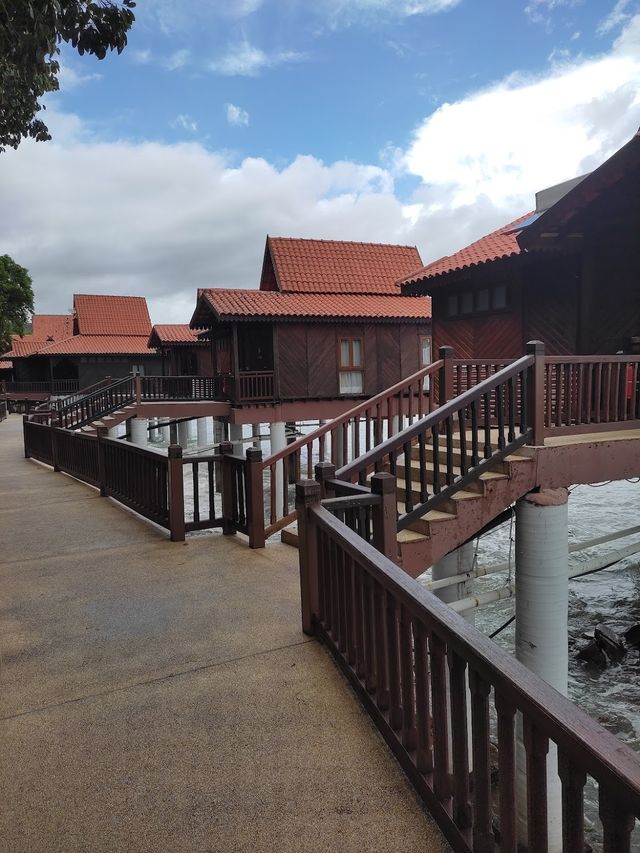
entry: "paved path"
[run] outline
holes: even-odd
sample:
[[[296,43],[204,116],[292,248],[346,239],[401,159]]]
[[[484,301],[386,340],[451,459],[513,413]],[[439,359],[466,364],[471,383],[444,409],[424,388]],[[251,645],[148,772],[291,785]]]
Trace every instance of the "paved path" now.
[[[300,632],[296,552],[281,543],[255,553],[233,537],[202,535],[180,544],[84,485],[21,456],[21,422],[16,416],[0,424],[0,849],[3,853],[95,851],[397,851],[408,853],[447,849],[388,751],[324,649]]]

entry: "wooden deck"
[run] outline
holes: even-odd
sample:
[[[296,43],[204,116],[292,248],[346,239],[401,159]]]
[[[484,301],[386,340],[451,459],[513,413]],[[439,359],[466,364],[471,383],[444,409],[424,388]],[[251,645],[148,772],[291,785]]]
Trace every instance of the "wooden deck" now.
[[[168,542],[164,533],[74,480],[23,457],[20,417],[12,416],[0,425],[0,643],[2,666],[0,702],[0,848],[9,851],[317,851],[438,851],[448,849],[347,684],[321,647],[301,633],[297,554],[281,544],[253,553],[233,538],[216,534],[191,538],[187,544]]]

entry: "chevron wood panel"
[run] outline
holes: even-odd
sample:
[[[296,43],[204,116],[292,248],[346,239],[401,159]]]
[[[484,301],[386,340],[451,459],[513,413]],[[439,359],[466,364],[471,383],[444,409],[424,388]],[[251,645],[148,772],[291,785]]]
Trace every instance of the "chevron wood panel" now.
[[[372,325],[368,325],[363,328],[364,338],[364,357],[365,379],[365,391],[368,396],[374,396],[380,390],[379,386],[378,365],[377,334],[376,326]]]
[[[337,362],[337,339],[340,329],[334,330],[329,327],[318,325],[307,325],[308,376],[308,392],[310,397],[335,397],[338,393]]]
[[[551,355],[573,354],[577,352],[578,342],[579,290],[578,286],[579,266],[575,257],[560,258],[552,257],[533,264],[527,271],[527,281],[525,301],[525,340],[541,340],[545,343],[547,353]]]
[[[400,334],[400,369],[401,377],[407,377],[416,372],[419,368],[419,339],[417,326],[407,326]]]
[[[307,353],[308,349],[307,334],[307,327],[302,324],[281,324],[278,330],[280,393],[284,399],[307,397]]]
[[[434,352],[436,356],[440,346],[450,346],[454,348],[455,358],[474,358],[474,334],[470,322],[466,320],[443,320],[434,317],[433,322]]]
[[[523,354],[522,328],[520,315],[514,312],[509,312],[496,315],[485,319],[473,321],[474,349],[474,358],[517,358]]]
[[[598,289],[592,316],[589,319],[587,339],[592,345],[593,353],[614,353],[621,349],[628,351],[629,337],[640,335],[640,297],[638,293],[638,283],[640,279],[640,256],[637,249],[630,251],[628,241],[625,245],[621,236],[617,241],[612,241],[600,249],[597,268],[597,277],[599,282],[607,282]]]

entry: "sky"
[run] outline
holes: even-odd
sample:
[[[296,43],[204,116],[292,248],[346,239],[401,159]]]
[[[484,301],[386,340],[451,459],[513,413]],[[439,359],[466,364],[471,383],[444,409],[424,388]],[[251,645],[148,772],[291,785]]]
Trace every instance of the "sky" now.
[[[534,192],[595,168],[631,137],[640,124],[640,0],[313,0],[139,0],[126,51],[99,61],[62,46],[60,91],[47,97],[44,117],[54,138],[48,143],[25,142],[0,154],[0,250],[30,270],[39,313],[67,313],[77,292],[147,296],[153,323],[189,322],[199,287],[258,287],[266,235],[416,244],[424,264],[448,254],[534,208]]]

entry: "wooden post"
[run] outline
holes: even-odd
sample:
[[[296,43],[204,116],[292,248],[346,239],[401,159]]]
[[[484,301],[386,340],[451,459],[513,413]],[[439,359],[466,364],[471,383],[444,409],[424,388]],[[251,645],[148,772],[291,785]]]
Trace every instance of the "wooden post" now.
[[[371,489],[372,493],[380,496],[380,502],[372,508],[373,536],[373,546],[394,563],[398,563],[396,478],[388,472],[375,473],[371,478]]]
[[[315,480],[320,484],[321,494],[321,500],[331,496],[327,494],[327,481],[335,479],[336,467],[332,462],[324,461],[315,464]]]
[[[303,632],[312,636],[315,632],[315,622],[318,612],[318,553],[317,530],[309,510],[320,503],[321,495],[321,485],[314,480],[301,480],[296,485],[296,497],[295,502],[297,517],[299,544],[299,555],[302,625]]]
[[[58,459],[58,446],[57,437],[58,433],[55,427],[49,426],[51,441],[51,453],[53,470],[59,473],[60,469]]]
[[[136,374],[134,378],[134,382],[135,398],[136,404],[140,404],[141,400],[141,379],[140,374]]]
[[[231,442],[227,441],[220,442],[220,453],[223,457],[221,466],[222,474],[222,500],[223,534],[228,535],[237,533],[234,518],[235,516],[233,478],[234,475],[231,458],[226,458],[231,456],[233,451],[233,446]]]
[[[454,395],[454,387],[453,365],[454,351],[453,347],[447,346],[443,346],[439,348],[439,359],[444,361],[444,365],[439,369],[438,398],[438,405],[440,406],[452,399]]]
[[[249,448],[246,452],[247,513],[247,521],[250,548],[265,548],[264,502],[263,483],[262,450],[257,448]]]
[[[178,445],[170,445],[168,449],[168,479],[169,501],[169,521],[171,541],[185,541],[184,501],[184,494],[182,448]]]
[[[98,475],[100,495],[103,496],[107,496],[106,483],[106,459],[105,446],[103,440],[108,437],[108,427],[101,426],[103,427],[97,427],[98,455]]]
[[[545,418],[545,344],[540,341],[531,341],[526,344],[526,355],[534,355],[534,364],[529,369],[527,393],[527,406],[529,425],[532,431],[531,446],[544,446]]]
[[[24,454],[25,458],[30,458],[30,455],[28,447],[27,428],[28,419],[28,415],[23,414],[22,425],[23,423],[23,436]]]

